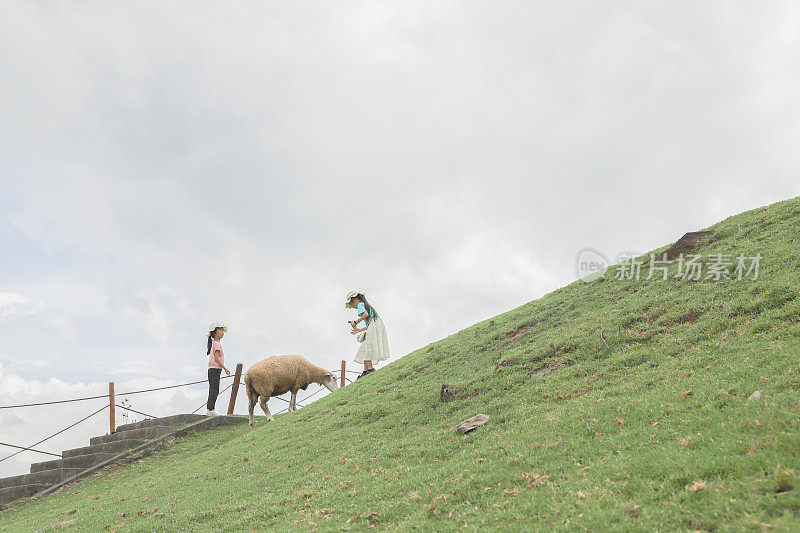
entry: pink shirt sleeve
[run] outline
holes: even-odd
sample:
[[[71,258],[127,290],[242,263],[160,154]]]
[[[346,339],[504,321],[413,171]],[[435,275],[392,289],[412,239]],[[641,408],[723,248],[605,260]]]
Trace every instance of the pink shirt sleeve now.
[[[220,354],[219,358],[224,365],[224,354],[221,343],[216,340],[212,342],[211,350],[209,354],[209,368],[217,368],[221,369],[223,367],[217,364],[214,356],[215,350],[220,350]]]

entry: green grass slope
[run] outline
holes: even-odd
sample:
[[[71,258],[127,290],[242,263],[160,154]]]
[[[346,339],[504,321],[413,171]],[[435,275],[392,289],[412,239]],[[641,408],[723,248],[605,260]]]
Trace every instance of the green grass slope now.
[[[116,531],[363,530],[367,529],[478,530],[800,530],[800,241],[800,199],[796,198],[734,216],[712,226],[713,234],[696,252],[763,255],[758,281],[618,280],[612,275],[589,284],[580,280],[527,304],[431,344],[293,414],[251,428],[225,428],[188,437],[139,462],[117,468],[53,496],[0,512],[0,531],[31,531],[70,519],[69,530],[99,530],[106,526]],[[492,421],[467,435],[456,434],[452,427],[476,413],[487,413]],[[449,403],[438,399],[442,383],[449,383],[457,393]],[[537,370],[557,364],[564,365],[545,377],[534,377]]]

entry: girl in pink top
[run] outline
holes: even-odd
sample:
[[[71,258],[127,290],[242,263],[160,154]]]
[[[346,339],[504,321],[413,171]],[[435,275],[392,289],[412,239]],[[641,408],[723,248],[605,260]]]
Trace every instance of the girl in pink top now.
[[[207,416],[216,416],[215,405],[219,392],[219,386],[222,370],[225,370],[226,374],[230,377],[230,372],[224,363],[224,353],[220,341],[229,328],[221,323],[214,323],[209,328],[207,346],[207,355],[209,355],[208,371],[209,391],[207,406]]]

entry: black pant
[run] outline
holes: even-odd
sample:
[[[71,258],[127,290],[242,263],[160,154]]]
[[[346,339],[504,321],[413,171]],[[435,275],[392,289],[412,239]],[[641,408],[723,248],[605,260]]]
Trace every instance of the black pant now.
[[[219,392],[219,388],[222,369],[216,368],[209,368],[208,370],[209,392],[207,404],[207,409],[211,411],[215,409],[215,405]]]

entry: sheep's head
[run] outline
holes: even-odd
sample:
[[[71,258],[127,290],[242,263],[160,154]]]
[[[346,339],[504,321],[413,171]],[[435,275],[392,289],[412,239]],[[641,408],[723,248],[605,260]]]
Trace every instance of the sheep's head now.
[[[327,372],[324,377],[323,383],[320,383],[331,391],[338,389],[339,387],[336,377],[332,372]]]

